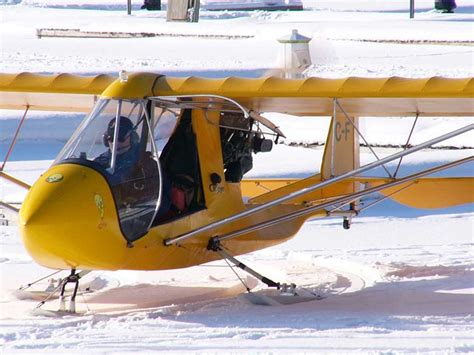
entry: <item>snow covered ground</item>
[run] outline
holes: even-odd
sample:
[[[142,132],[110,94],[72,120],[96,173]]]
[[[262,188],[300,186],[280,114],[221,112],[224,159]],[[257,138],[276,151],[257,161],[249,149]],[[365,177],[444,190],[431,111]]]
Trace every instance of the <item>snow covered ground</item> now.
[[[236,276],[221,262],[180,270],[157,272],[96,272],[83,280],[99,291],[79,299],[78,307],[85,315],[60,317],[32,316],[29,312],[38,302],[16,299],[11,291],[51,271],[35,265],[22,247],[16,226],[0,226],[0,348],[3,352],[96,353],[161,352],[174,353],[402,353],[474,353],[474,263],[473,258],[474,210],[472,205],[436,211],[409,209],[386,201],[355,220],[350,231],[343,230],[339,219],[307,222],[295,238],[282,245],[241,257],[263,274],[283,282],[294,282],[326,296],[322,300],[286,306],[254,306],[239,294]],[[473,46],[448,42],[473,40],[474,30],[473,1],[458,0],[456,14],[440,14],[432,11],[434,1],[418,0],[415,20],[408,20],[408,0],[341,1],[306,1],[303,12],[203,12],[199,24],[165,23],[165,12],[134,11],[132,16],[125,15],[125,1],[111,0],[0,0],[0,72],[32,72],[115,73],[122,69],[162,72],[166,74],[219,76],[242,75],[255,77],[277,68],[279,45],[276,39],[295,28],[310,38],[313,63],[306,75],[331,77],[396,75],[411,77],[441,76],[458,77],[474,76]],[[46,169],[82,116],[33,113],[26,123],[24,133],[5,170],[31,183]],[[251,176],[305,176],[319,169],[322,149],[277,145],[271,154],[257,154]],[[284,143],[314,144],[324,141],[327,130],[325,119],[291,118],[271,113],[267,116],[278,123],[289,138]],[[388,118],[381,122],[366,117],[361,127],[370,143],[398,145],[404,144],[414,118]],[[82,39],[36,38],[37,28],[76,28],[87,30],[158,32],[169,36],[137,39]],[[404,172],[473,154],[472,133],[446,143],[464,150],[427,150],[405,161]],[[473,119],[436,118],[420,122],[413,139],[416,143],[465,124]],[[0,111],[0,159],[4,155],[21,113]],[[19,203],[25,193],[0,179],[0,198]],[[453,176],[474,176],[472,163],[449,172]],[[250,36],[246,39],[214,39],[203,35]],[[416,44],[388,44],[387,40],[416,40]],[[177,34],[200,34],[204,37],[170,37]],[[363,164],[374,158],[364,149]],[[394,149],[377,149],[379,155],[389,154]],[[264,292],[259,284],[254,292]],[[133,1],[136,10],[141,1]]]

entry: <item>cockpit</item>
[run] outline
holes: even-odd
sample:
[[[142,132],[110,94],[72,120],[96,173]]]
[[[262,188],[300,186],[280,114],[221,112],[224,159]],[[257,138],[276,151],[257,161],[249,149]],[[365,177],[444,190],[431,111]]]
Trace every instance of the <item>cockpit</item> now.
[[[105,99],[99,100],[92,112],[82,123],[56,159],[55,164],[70,163],[85,165],[101,173],[110,185],[114,197],[122,231],[127,240],[132,241],[137,239],[149,230],[161,204],[162,194],[163,177],[158,159],[163,148],[177,124],[177,112],[172,110],[154,109],[154,105],[144,100],[121,100]]]
[[[196,134],[193,130],[192,110],[217,110],[221,113],[219,126],[225,181],[231,183],[240,182],[244,174],[252,168],[252,153],[271,150],[272,141],[266,138],[260,126],[266,127],[268,132],[278,137],[282,133],[272,123],[254,112],[250,112],[237,103],[225,98],[204,96],[188,96],[186,97],[154,97],[140,100],[110,99],[100,99],[90,114],[81,124],[55,160],[54,164],[77,164],[89,167],[101,173],[109,185],[114,198],[122,233],[130,244],[147,233],[152,226],[164,223],[186,214],[206,208],[202,187],[198,151],[196,145]]]

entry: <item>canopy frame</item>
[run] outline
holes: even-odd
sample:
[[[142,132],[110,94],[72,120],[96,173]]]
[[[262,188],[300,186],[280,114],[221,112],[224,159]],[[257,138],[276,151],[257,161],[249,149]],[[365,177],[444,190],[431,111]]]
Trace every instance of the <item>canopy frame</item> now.
[[[261,115],[257,112],[249,109],[242,105],[237,101],[227,97],[216,95],[200,94],[196,95],[158,96],[147,98],[157,103],[161,108],[168,108],[170,107],[184,109],[197,109],[236,113],[243,113],[245,119],[250,119],[251,118],[265,126],[277,136],[286,137],[280,129],[269,120]]]

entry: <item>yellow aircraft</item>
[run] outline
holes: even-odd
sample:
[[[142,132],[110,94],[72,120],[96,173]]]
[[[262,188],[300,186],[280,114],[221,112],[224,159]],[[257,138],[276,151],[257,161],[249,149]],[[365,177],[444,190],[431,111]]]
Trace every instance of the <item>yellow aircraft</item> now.
[[[117,77],[102,75],[87,77],[74,75],[0,74],[0,109],[25,109],[23,120],[29,110],[90,112],[61,151],[52,165],[31,188],[19,212],[19,226],[24,245],[35,261],[48,268],[70,270],[72,274],[61,281],[62,295],[67,282],[79,283],[80,275],[75,270],[161,270],[187,267],[226,258],[272,287],[281,288],[281,284],[268,279],[236,260],[235,256],[279,244],[293,237],[308,218],[340,216],[346,229],[361,209],[361,198],[377,193],[406,205],[419,208],[441,208],[474,202],[473,178],[426,177],[431,174],[474,160],[473,156],[402,177],[388,170],[384,165],[474,129],[471,124],[415,146],[408,145],[404,150],[364,166],[360,165],[360,143],[359,116],[412,116],[416,120],[425,116],[474,116],[474,78],[452,79],[436,77],[423,79],[391,78],[355,78],[335,79],[313,78],[293,80],[273,77],[252,79],[238,78],[210,79],[195,77],[177,78],[151,73],[122,73]],[[271,151],[273,141],[285,136],[278,127],[260,114],[266,112],[277,112],[295,115],[332,117],[321,167],[314,167],[315,175],[302,179],[243,179],[244,174],[252,168],[252,153]],[[387,171],[387,178],[364,177],[363,173],[380,166]],[[28,186],[0,169],[0,176],[23,186]]]

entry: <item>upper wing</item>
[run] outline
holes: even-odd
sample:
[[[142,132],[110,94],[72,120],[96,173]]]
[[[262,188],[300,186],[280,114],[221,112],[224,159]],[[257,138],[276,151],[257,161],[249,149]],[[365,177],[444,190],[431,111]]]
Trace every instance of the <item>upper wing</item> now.
[[[127,82],[117,89],[104,92],[117,77],[107,75],[100,75],[87,77],[68,74],[44,75],[22,73],[20,74],[0,74],[0,108],[20,109],[28,106],[32,109],[68,111],[88,111],[99,94],[108,95],[111,91],[117,97],[127,98],[133,91],[133,97],[195,95],[203,94],[223,96],[233,99],[250,110],[258,112],[278,112],[296,115],[321,116],[332,116],[336,97],[347,113],[353,116],[409,116],[417,114],[428,116],[474,116],[474,78],[452,79],[437,77],[421,79],[412,79],[396,77],[384,78],[362,78],[352,77],[341,79],[312,78],[304,79],[284,79],[273,77],[251,79],[232,77],[217,79],[194,77],[178,78],[149,73],[134,73],[129,75]]]
[[[155,91],[162,95],[183,95],[204,94],[225,96],[237,101],[249,109],[261,112],[278,112],[296,115],[319,116],[332,116],[334,108],[333,101],[336,97],[346,112],[353,116],[409,116],[417,114],[427,116],[470,116],[474,114],[474,78],[454,79],[436,77],[421,79],[412,79],[396,77],[384,78],[362,78],[352,77],[341,79],[312,78],[304,79],[284,79],[273,77],[252,79],[232,77],[220,79],[211,79],[196,77],[179,78],[163,76],[157,80]]]
[[[83,112],[89,112],[96,100],[97,96],[101,94],[116,78],[108,75],[82,76],[68,74],[48,75],[41,75],[29,73],[21,73],[19,74],[0,74],[0,108],[5,109],[23,109],[28,106],[32,110]]]

